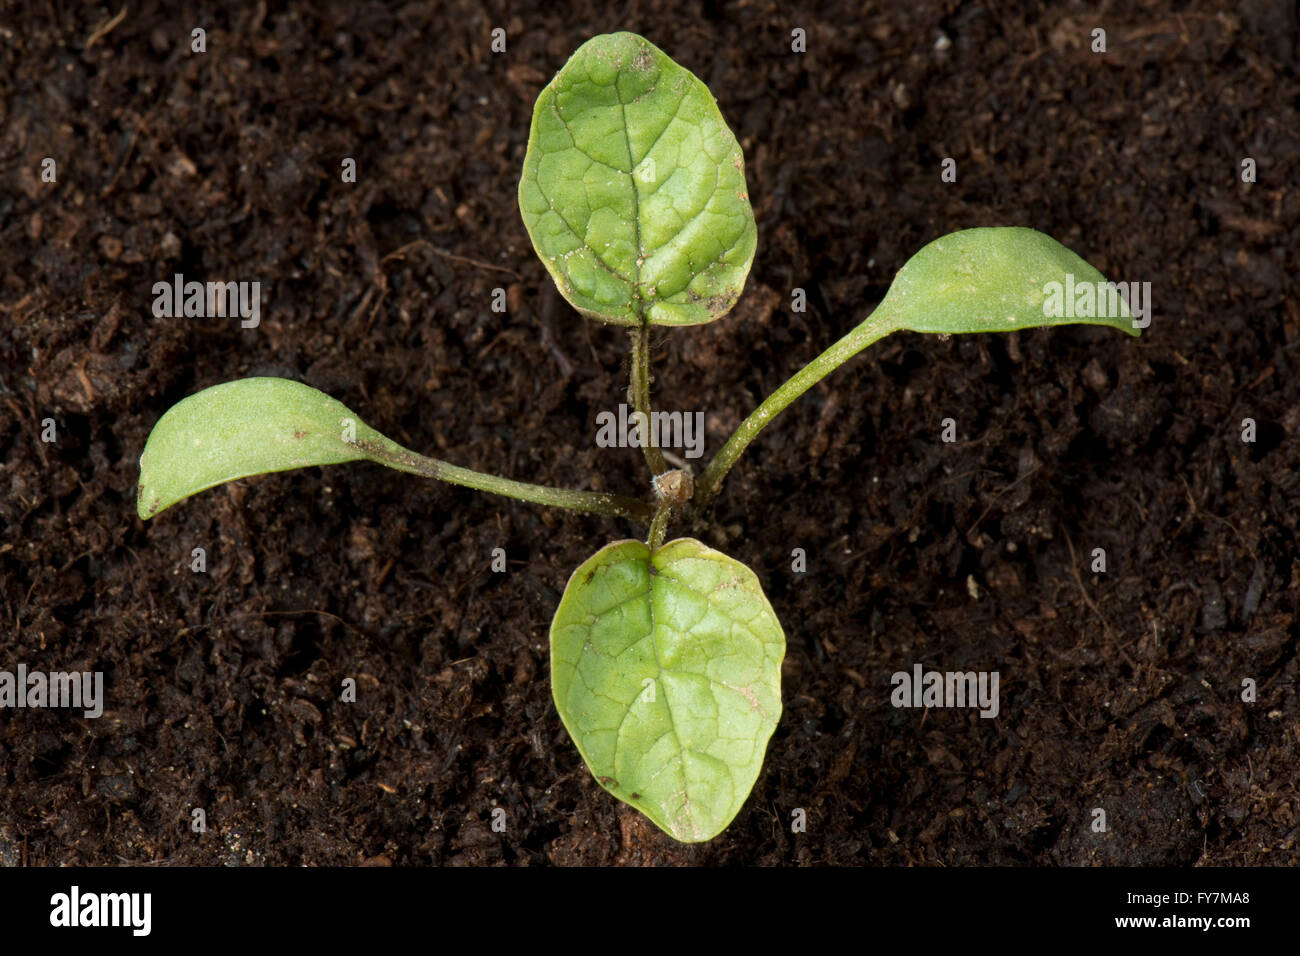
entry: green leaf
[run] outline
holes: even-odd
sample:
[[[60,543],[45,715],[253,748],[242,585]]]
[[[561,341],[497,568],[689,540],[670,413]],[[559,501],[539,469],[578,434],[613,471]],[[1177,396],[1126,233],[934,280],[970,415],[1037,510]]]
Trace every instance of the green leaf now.
[[[878,310],[898,328],[930,333],[1002,332],[1025,328],[1071,324],[1094,324],[1111,326],[1137,336],[1145,322],[1137,319],[1118,295],[1100,272],[1054,239],[1032,229],[1020,227],[972,228],[943,236],[922,248],[901,268]],[[1082,310],[1079,295],[1089,285],[1105,294],[1094,296],[1091,310]],[[1059,284],[1060,297],[1052,296],[1052,283]],[[1104,314],[1066,314],[1073,310]],[[1062,314],[1053,314],[1058,305]]]
[[[137,511],[145,520],[181,500],[221,483],[254,475],[316,465],[326,465],[372,458],[366,446],[405,451],[371,428],[343,404],[310,386],[280,378],[248,378],[207,388],[180,401],[163,415],[152,431],[141,456]]]
[[[614,796],[638,809],[676,840],[689,843],[712,839],[730,823],[751,791],[781,712],[780,671],[786,645],[783,632],[755,574],[743,564],[692,539],[676,539],[653,552],[641,541],[619,541],[605,547],[574,571],[554,618],[550,633],[553,695],[562,720],[595,778]]]
[[[706,85],[642,37],[627,32],[594,37],[578,50],[537,99],[519,190],[519,206],[535,250],[567,300],[586,316],[617,324],[692,325],[716,320],[732,309],[744,285],[756,248],[756,228],[745,182],[743,154]]]

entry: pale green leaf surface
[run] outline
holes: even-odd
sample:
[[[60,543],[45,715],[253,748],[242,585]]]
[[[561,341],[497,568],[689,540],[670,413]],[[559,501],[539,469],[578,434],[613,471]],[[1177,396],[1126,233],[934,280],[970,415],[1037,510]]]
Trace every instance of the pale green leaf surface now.
[[[181,500],[220,483],[254,475],[316,465],[330,465],[369,457],[357,443],[370,442],[392,448],[399,448],[369,426],[343,404],[316,389],[288,379],[255,377],[216,385],[185,398],[167,411],[154,426],[141,456],[137,511],[145,520]],[[352,421],[354,432],[348,433],[346,422]]]
[[[780,669],[785,650],[784,634],[755,574],[743,564],[692,539],[676,539],[653,552],[641,541],[621,541],[606,546],[574,571],[554,618],[550,632],[553,694],[560,716],[593,775],[611,794],[641,811],[668,834],[685,843],[712,839],[730,823],[750,793],[781,712]]]
[[[1073,324],[1109,325],[1135,336],[1141,333],[1133,324],[1133,314],[1120,296],[1097,298],[1108,315],[1072,316],[1065,314],[1066,281],[1081,289],[1080,283],[1106,284],[1106,277],[1079,256],[1047,235],[1025,227],[972,228],[945,235],[922,248],[900,269],[878,311],[898,328],[930,333],[1004,332],[1033,327]],[[1045,305],[1052,305],[1048,283],[1061,283],[1063,315],[1052,315]]]
[[[519,207],[536,251],[566,299],[586,316],[618,324],[692,325],[715,320],[730,310],[741,292],[756,250],[756,228],[745,180],[742,151],[705,84],[642,37],[626,32],[597,36],[580,47],[537,99],[519,190]]]

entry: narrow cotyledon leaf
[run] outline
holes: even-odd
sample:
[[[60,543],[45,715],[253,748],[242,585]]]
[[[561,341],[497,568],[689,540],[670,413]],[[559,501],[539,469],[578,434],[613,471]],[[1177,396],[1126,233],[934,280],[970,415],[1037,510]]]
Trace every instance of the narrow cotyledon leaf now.
[[[1051,237],[1027,227],[981,227],[957,231],[931,241],[911,257],[898,272],[882,302],[872,313],[776,389],[742,422],[696,482],[695,502],[700,508],[714,498],[728,470],[765,426],[812,386],[880,338],[901,330],[940,334],[1001,332],[1073,324],[1106,325],[1137,337],[1150,323],[1149,282],[1111,282],[1087,261]]]
[[[933,240],[911,257],[897,274],[877,312],[863,324],[887,319],[895,328],[928,333],[1005,332],[1028,328],[1072,324],[1105,324],[1137,337],[1145,324],[1123,297],[1129,287],[1110,282],[1096,268],[1053,238],[1026,227],[982,227],[958,231]]]
[[[367,447],[406,451],[367,425],[341,402],[307,385],[283,378],[254,377],[212,386],[186,398],[169,409],[156,424],[141,455],[137,508],[140,518],[148,518],[183,499],[224,482],[255,475],[317,465],[327,465],[373,458]]]
[[[213,386],[186,398],[165,413],[155,426],[141,456],[137,507],[140,518],[148,518],[183,499],[221,483],[250,476],[308,466],[368,460],[396,470],[543,505],[649,521],[654,510],[644,501],[610,493],[536,485],[470,469],[417,454],[382,435],[339,401],[307,385],[281,378],[251,378]]]

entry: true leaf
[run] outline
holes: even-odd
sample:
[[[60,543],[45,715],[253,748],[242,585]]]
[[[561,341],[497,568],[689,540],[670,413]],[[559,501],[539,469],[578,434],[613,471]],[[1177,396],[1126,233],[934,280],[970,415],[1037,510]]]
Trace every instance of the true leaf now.
[[[1107,311],[1107,315],[1069,315],[1075,300],[1074,289],[1082,293],[1087,283],[1106,294],[1111,288],[1102,274],[1076,254],[1045,234],[1024,227],[971,228],[949,234],[927,244],[901,268],[877,311],[889,318],[896,328],[932,333],[1005,332],[1023,328],[1081,323],[1112,326],[1135,336],[1141,333],[1127,304],[1117,295],[1094,301],[1092,312]],[[1049,283],[1059,283],[1062,299],[1054,301]],[[1063,305],[1060,315],[1051,314],[1053,305]]]
[[[254,377],[212,386],[186,398],[168,410],[156,424],[141,455],[137,510],[144,520],[183,499],[221,483],[254,475],[310,466],[334,464],[370,458],[367,447],[405,451],[363,422],[357,415],[335,399],[307,385],[280,378]]]
[[[627,32],[597,36],[580,47],[537,99],[519,190],[519,207],[536,251],[567,300],[586,316],[617,324],[692,325],[716,320],[732,308],[744,285],[756,248],[756,228],[746,186],[742,151],[705,84],[642,37]]]
[[[677,539],[652,552],[642,541],[621,541],[606,546],[574,571],[555,615],[550,632],[553,694],[561,719],[594,776],[607,791],[636,808],[679,842],[710,840],[730,823],[751,791],[781,712],[780,669],[785,650],[784,634],[755,574],[741,563],[692,539]]]

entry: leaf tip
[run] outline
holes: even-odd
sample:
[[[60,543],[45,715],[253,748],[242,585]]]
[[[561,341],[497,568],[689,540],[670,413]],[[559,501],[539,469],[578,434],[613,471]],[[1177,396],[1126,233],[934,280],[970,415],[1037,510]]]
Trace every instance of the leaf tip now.
[[[137,515],[142,520],[147,520],[155,515],[160,510],[160,499],[146,488],[142,481],[137,488]]]

